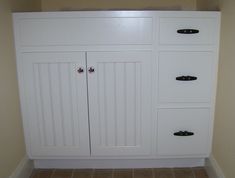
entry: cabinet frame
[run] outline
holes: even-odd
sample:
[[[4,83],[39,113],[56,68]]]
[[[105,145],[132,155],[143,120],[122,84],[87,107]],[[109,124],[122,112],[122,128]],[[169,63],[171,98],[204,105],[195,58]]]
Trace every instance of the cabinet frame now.
[[[126,157],[115,156],[87,157],[55,157],[32,157],[30,147],[29,136],[30,134],[28,129],[24,129],[25,140],[26,144],[27,154],[34,159],[76,159],[80,158],[85,159],[149,159],[166,158],[166,157],[158,155],[157,148],[157,115],[158,109],[165,108],[210,108],[211,117],[210,115],[209,142],[210,142],[207,155],[181,155],[180,158],[188,158],[205,157],[209,156],[211,148],[212,137],[215,105],[215,101],[217,81],[218,60],[220,24],[220,12],[200,12],[166,11],[113,11],[105,12],[69,12],[25,13],[13,13],[14,23],[14,28],[16,52],[17,70],[20,94],[21,110],[24,128],[28,128],[27,113],[26,104],[24,99],[27,94],[24,87],[24,81],[22,67],[23,69],[22,57],[21,53],[34,52],[48,52],[52,51],[57,52],[70,52],[75,51],[79,52],[116,51],[152,51],[154,58],[152,69],[152,79],[153,83],[152,88],[152,106],[151,110],[152,117],[153,143],[150,156],[124,156]],[[87,45],[69,45],[27,46],[21,44],[21,34],[20,29],[21,21],[26,19],[35,20],[42,18],[59,18],[77,18],[81,17],[90,18],[95,17],[104,18],[102,17],[111,18],[109,17],[115,18],[119,17],[123,18],[127,17],[132,18],[148,18],[152,20],[152,39],[151,43],[139,44],[125,44],[99,45],[95,44]],[[202,51],[209,51],[213,53],[214,60],[212,86],[210,102],[204,103],[160,103],[158,99],[158,59],[160,51],[195,51],[193,52]],[[216,23],[215,32],[216,38],[214,43],[210,45],[170,45],[172,44],[162,45],[159,42],[159,18],[173,18],[211,18],[216,19]],[[180,156],[173,155],[169,158],[177,158]]]

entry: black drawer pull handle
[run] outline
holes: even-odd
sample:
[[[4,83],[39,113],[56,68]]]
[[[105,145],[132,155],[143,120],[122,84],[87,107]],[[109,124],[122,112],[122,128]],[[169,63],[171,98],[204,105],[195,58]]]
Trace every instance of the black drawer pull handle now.
[[[176,77],[176,80],[181,81],[192,81],[197,80],[197,77],[193,76],[180,76]]]
[[[178,131],[180,132],[176,132],[175,131],[174,136],[192,136],[195,134],[193,132],[183,131]]]
[[[199,30],[195,29],[181,29],[177,30],[177,33],[182,34],[195,34],[199,33]]]

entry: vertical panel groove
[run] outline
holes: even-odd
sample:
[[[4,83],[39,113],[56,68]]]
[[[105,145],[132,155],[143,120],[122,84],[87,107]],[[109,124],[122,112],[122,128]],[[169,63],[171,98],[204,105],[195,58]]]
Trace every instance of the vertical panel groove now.
[[[134,144],[136,147],[136,137],[137,139],[136,134],[137,129],[136,125],[137,127],[137,121],[135,120],[139,119],[137,117],[137,112],[136,114],[137,110],[136,108],[137,98],[136,90],[137,86],[137,82],[136,79],[137,81],[136,74],[136,63],[134,63],[134,71],[133,75],[134,85],[134,104],[133,102],[134,110],[134,124],[133,122],[134,126]]]
[[[62,133],[63,137],[62,141],[63,139],[63,143],[64,147],[66,145],[65,142],[65,136],[64,121],[64,112],[63,114],[64,110],[63,112],[62,99],[62,92],[61,90],[62,86],[61,79],[62,81],[61,74],[61,66],[59,62],[58,67],[59,74],[58,72],[59,76],[59,89],[60,101],[60,105],[61,109],[60,107],[61,115],[62,121],[61,119],[62,125]]]
[[[107,137],[108,133],[108,127],[107,123],[108,125],[107,112],[107,98],[106,85],[107,81],[106,83],[106,64],[102,64],[104,65],[104,72],[103,76],[104,86],[104,113],[105,111],[104,115],[105,119],[104,117],[105,121],[105,129],[104,127],[105,131],[105,146],[108,146],[108,135]]]
[[[76,76],[76,75],[75,73],[75,77],[74,81],[76,81],[74,85],[75,89],[75,95],[76,101],[77,101],[79,102],[75,102],[75,106],[76,110],[73,112],[76,112],[78,118],[73,118],[75,119],[79,119],[80,121],[80,115],[79,108],[81,108],[81,102],[79,100],[79,93],[77,92],[80,92],[79,89],[78,85],[80,81],[79,79],[80,78]],[[82,135],[80,134],[78,135],[76,135],[76,140],[75,138],[75,134],[74,137],[75,145],[78,146],[76,145],[80,146],[81,138]],[[80,122],[77,123],[79,123],[78,128],[80,132],[81,126]],[[73,74],[75,71],[70,72]],[[76,63],[75,66],[76,68]],[[74,131],[75,133],[75,130]]]
[[[117,83],[116,78],[116,74],[117,76],[116,71],[116,63],[113,64],[114,80],[113,78],[114,86],[114,112],[115,126],[115,130],[114,132],[115,136],[114,134],[115,138],[115,146],[117,146],[117,142],[118,138],[116,137],[118,137],[117,132],[117,93],[116,86],[117,88],[116,81]]]
[[[126,76],[126,72],[127,74],[126,69],[126,63],[124,63],[124,78],[123,82],[124,80],[124,86],[123,84],[124,88],[124,114],[125,126],[124,124],[125,130],[124,128],[125,134],[124,133],[125,138],[125,147],[127,144],[127,85],[126,81],[127,83]]]
[[[98,62],[97,67],[97,71],[98,71],[96,75],[97,75],[97,98],[98,112],[99,127],[99,144],[102,145],[102,139],[101,126],[102,128],[101,123],[101,111],[100,111],[101,109],[100,104],[99,104],[101,100],[100,99],[100,83],[99,78],[100,80],[99,72],[102,70],[99,70],[100,65]]]
[[[36,109],[37,113],[37,124],[39,127],[39,133],[40,139],[39,137],[40,143],[40,145],[45,145],[45,138],[44,133],[46,132],[42,132],[43,128],[40,121],[39,120],[43,118],[40,118],[39,113],[40,111],[42,116],[42,109],[39,105],[43,104],[40,101],[40,97],[41,93],[40,95],[39,83],[38,85],[39,81],[39,68],[38,64],[33,64],[33,69],[34,79],[33,83],[34,81],[34,90],[37,91],[36,96],[37,97],[36,102],[37,100],[36,104],[37,110]],[[36,72],[35,69],[35,68],[37,68]],[[39,93],[39,97],[38,95]],[[42,121],[43,123],[43,120]]]
[[[142,145],[143,139],[146,139],[141,137],[143,137],[141,125],[142,125],[142,117],[143,119],[142,112],[142,102],[140,101],[139,105],[140,109],[139,109],[140,111],[139,116],[140,114],[139,118],[140,116],[139,120],[140,124],[139,122],[140,128],[138,129],[140,133],[139,132],[140,137],[139,140],[140,138],[139,144]],[[140,91],[140,98],[143,98],[144,96],[142,92],[142,86],[143,88],[142,83],[142,75],[143,77],[142,70],[142,65],[139,64],[140,72],[139,76],[140,80],[140,87],[139,85]]]
[[[76,111],[79,118],[80,118],[79,107],[80,107],[79,104],[80,104],[79,99],[79,93],[78,95],[79,90],[78,86],[79,82],[78,77],[76,77],[76,81],[78,82],[75,83],[75,87],[76,91],[75,93],[76,97],[76,100],[79,101],[75,103],[76,105]],[[83,135],[80,135],[76,137],[78,140],[78,142],[79,144],[81,140],[81,136]],[[79,123],[78,129],[79,127],[79,131],[81,126]]]
[[[72,76],[71,67],[71,63],[67,63],[68,71],[69,74],[71,74],[67,77],[69,77],[68,81],[69,85],[69,90],[70,104],[71,120],[72,135],[73,139],[72,137],[73,146],[75,146],[75,135],[74,126],[75,128],[74,121],[74,114],[73,109],[72,90],[72,80],[71,82]]]
[[[49,78],[49,89],[50,103],[51,108],[52,120],[53,137],[53,143],[55,147],[56,145],[56,140],[55,135],[56,137],[55,128],[55,122],[54,113],[52,96],[52,89],[51,76],[51,72],[50,68],[51,64],[48,64],[47,66]]]
[[[43,101],[42,92],[42,88],[43,84],[42,86],[41,71],[41,67],[39,64],[38,68],[39,76],[39,92],[41,101],[41,105],[42,119],[43,131],[44,141],[44,145],[47,146],[48,146],[47,142],[46,133],[47,135],[45,124],[45,114],[43,108]]]

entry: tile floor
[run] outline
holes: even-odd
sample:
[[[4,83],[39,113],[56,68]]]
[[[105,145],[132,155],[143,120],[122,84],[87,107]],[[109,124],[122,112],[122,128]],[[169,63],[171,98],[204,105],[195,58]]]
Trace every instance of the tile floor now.
[[[208,178],[207,174],[204,168],[200,167],[196,167],[198,168],[176,168],[172,169],[168,168],[144,169],[106,169],[86,170],[71,170],[65,169],[67,170],[57,169],[35,169],[32,174],[30,178]]]

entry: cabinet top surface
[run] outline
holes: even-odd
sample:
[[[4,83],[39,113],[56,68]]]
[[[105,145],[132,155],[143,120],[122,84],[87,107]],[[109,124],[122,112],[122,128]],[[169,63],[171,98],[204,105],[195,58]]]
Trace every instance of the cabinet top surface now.
[[[215,17],[220,15],[220,11],[166,11],[146,10],[111,10],[105,11],[101,10],[103,11],[68,11],[48,12],[19,12],[13,13],[14,18],[19,17],[29,18],[44,17],[77,17],[81,16],[90,17],[101,17],[105,16],[116,17],[124,17],[128,16],[129,17],[134,16],[132,17],[141,16],[152,16],[156,15],[161,16],[172,16],[172,15],[180,17],[188,16],[201,17]]]

